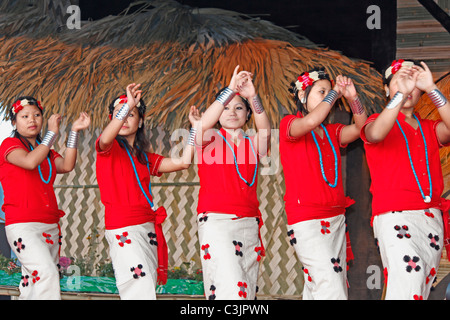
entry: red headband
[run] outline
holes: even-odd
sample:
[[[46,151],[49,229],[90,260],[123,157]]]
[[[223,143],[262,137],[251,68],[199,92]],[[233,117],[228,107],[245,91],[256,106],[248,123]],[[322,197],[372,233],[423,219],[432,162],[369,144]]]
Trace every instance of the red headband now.
[[[295,84],[298,90],[302,90],[305,91],[307,87],[311,86],[315,82],[322,79],[324,80],[328,80],[328,79],[325,78],[326,73],[324,71],[320,70],[318,71],[306,72],[302,75],[298,77],[296,82]],[[329,80],[333,86],[334,86],[334,82],[333,80]]]
[[[303,75],[299,76],[297,80],[300,82],[302,90],[304,91],[307,87],[311,86],[314,82],[314,79],[311,78],[308,72],[305,72]]]
[[[32,103],[31,105],[34,105],[34,101],[33,100],[23,99],[24,100],[19,100],[15,102],[12,106],[12,110],[14,114],[16,114],[23,109],[26,105],[30,105],[30,102]],[[36,100],[37,106],[39,108],[43,111],[43,108],[40,102]]]
[[[390,75],[394,75],[396,73],[400,70],[402,66],[407,66],[411,67],[415,64],[411,61],[406,61],[406,62],[402,59],[397,59],[399,60],[394,60],[391,64],[391,65],[385,72],[385,78],[388,79]]]

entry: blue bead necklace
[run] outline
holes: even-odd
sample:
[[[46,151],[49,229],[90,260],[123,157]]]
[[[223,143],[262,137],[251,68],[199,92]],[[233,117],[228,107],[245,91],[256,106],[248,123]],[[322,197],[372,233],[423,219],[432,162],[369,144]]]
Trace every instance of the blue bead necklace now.
[[[49,158],[50,157],[47,157],[47,161],[49,166],[49,174],[48,179],[44,179],[43,176],[41,169],[41,165],[38,165],[38,171],[42,182],[46,183],[44,184],[49,184],[50,180],[51,180],[52,172],[52,167],[51,162]],[[32,151],[35,149],[30,145]],[[40,143],[36,141],[37,145],[41,144]]]
[[[335,179],[333,184],[330,183],[326,177],[324,170],[322,155],[322,153],[319,145],[314,132],[312,129],[311,133],[314,141],[319,154],[320,165],[322,176],[324,180],[331,188],[335,188],[337,186],[338,176],[338,160],[336,151],[328,133],[324,125],[320,124],[325,134],[333,152],[334,158],[334,163]]]
[[[251,149],[256,161],[256,164],[252,181],[250,184],[245,178],[243,178],[239,170],[236,155],[233,148],[223,135],[219,132],[218,133],[218,134],[225,142],[232,153],[234,158],[234,161],[237,173],[241,180],[245,182],[249,187],[251,187],[255,184],[258,168],[258,160],[251,140],[248,136],[244,135],[243,137],[249,141]]]
[[[121,142],[123,146],[124,146],[130,160],[139,186],[147,201],[150,205],[153,211],[155,211],[155,207],[153,202],[150,200],[145,191],[140,181],[140,180],[135,164],[130,152],[127,147],[126,144]],[[150,171],[148,158],[147,154],[144,152],[143,153],[146,160],[146,164],[150,177]],[[152,197],[153,197],[151,190],[151,182],[149,179],[149,192]]]
[[[429,196],[425,196],[425,195],[422,188],[418,178],[413,164],[410,150],[408,141],[406,136],[398,120],[396,120],[396,122],[403,136],[405,141],[411,168],[413,172],[415,179],[420,191],[422,197],[425,203],[427,203],[431,202],[432,196],[432,183],[429,165],[427,146],[426,140],[423,132],[422,127],[417,117],[413,113],[413,117],[417,120],[424,144],[427,171],[430,189],[430,191]]]

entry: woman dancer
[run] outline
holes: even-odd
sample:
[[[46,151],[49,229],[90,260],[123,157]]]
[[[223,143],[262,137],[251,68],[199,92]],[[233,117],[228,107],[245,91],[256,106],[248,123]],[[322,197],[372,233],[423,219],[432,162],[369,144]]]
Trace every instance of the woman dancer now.
[[[390,100],[385,109],[379,114],[371,115],[360,133],[365,143],[365,150],[372,180],[371,191],[373,196],[372,209],[374,234],[378,243],[387,281],[386,299],[427,299],[439,264],[444,239],[443,210],[445,221],[448,221],[448,204],[441,197],[443,190],[443,180],[439,152],[439,148],[450,143],[450,106],[447,100],[434,84],[431,72],[425,63],[417,64],[413,61],[395,60],[383,75],[386,93]],[[413,111],[423,92],[426,92],[435,105],[442,120],[434,121],[423,119]]]
[[[180,159],[168,158],[149,152],[150,146],[145,134],[144,119],[146,107],[141,98],[140,85],[130,84],[127,88],[127,94],[119,97],[109,106],[110,122],[96,141],[97,159],[97,178],[101,194],[101,200],[105,207],[105,220],[106,230],[105,235],[110,247],[110,255],[113,264],[117,285],[121,299],[156,299],[155,289],[157,282],[165,283],[167,276],[167,248],[161,226],[166,216],[164,207],[156,208],[153,203],[150,181],[150,176],[160,176],[164,173],[186,169],[190,166],[195,150],[194,146],[195,124],[200,118],[196,107],[191,107],[189,116],[193,129],[188,144],[185,148]]]
[[[307,72],[302,73],[291,89],[298,109],[297,115],[290,115],[283,118],[280,125],[280,156],[283,167],[286,187],[285,202],[288,224],[288,235],[303,266],[305,281],[303,292],[303,299],[347,299],[347,260],[346,239],[345,208],[355,202],[344,195],[341,170],[340,149],[359,138],[359,132],[367,117],[358,97],[354,84],[349,77],[337,76],[336,84],[332,90],[332,81],[323,68],[315,68]],[[335,102],[342,94],[351,106],[355,123],[350,125],[331,124],[326,121]]]
[[[205,292],[207,299],[254,299],[256,294],[259,263],[264,251],[259,235],[259,227],[263,224],[256,192],[259,157],[266,154],[270,141],[270,123],[253,85],[251,73],[244,71],[238,72],[239,66],[237,66],[228,87],[221,90],[215,100],[204,113],[196,140],[199,158],[198,169],[200,180],[200,187],[198,207],[198,223]],[[253,114],[257,132],[256,136],[248,136],[243,131],[243,127]],[[218,123],[222,127],[218,131],[211,129]]]
[[[77,155],[78,132],[89,127],[90,119],[86,113],[82,113],[72,126],[67,143],[67,147],[64,158],[51,148],[59,132],[61,116],[57,114],[52,115],[48,121],[48,131],[42,140],[40,134],[43,124],[43,109],[40,102],[32,97],[25,96],[19,98],[10,109],[10,118],[15,129],[12,137],[4,140],[0,148],[0,179],[5,195],[3,208],[6,218],[6,234],[9,244],[14,251],[22,266],[22,279],[19,286],[20,290],[20,299],[32,299],[57,300],[61,298],[58,266],[61,237],[59,219],[65,214],[58,207],[53,187],[56,174],[69,172],[74,168]]]

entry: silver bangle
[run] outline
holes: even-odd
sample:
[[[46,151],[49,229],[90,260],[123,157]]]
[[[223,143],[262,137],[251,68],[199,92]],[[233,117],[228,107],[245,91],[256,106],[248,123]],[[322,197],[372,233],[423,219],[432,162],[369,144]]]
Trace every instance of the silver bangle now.
[[[51,148],[56,140],[56,133],[52,131],[48,131],[42,141],[41,144],[47,146],[49,148]]]
[[[197,130],[196,128],[191,128],[190,130],[190,134],[188,140],[188,145],[195,146],[195,141]]]
[[[446,98],[439,89],[434,89],[428,93],[428,95],[431,100],[436,107],[436,108],[440,108],[446,104],[447,103],[447,99]]]
[[[78,145],[78,132],[72,131],[70,131],[67,142],[66,146],[68,147],[66,148],[72,148],[76,149]]]
[[[354,101],[350,102],[349,104],[353,114],[358,115],[364,114],[365,112],[364,108],[363,107],[359,98],[358,96]]]
[[[223,106],[227,106],[236,95],[236,92],[227,87],[222,91],[222,93],[217,97],[216,101],[220,102]]]
[[[252,100],[254,108],[254,110],[256,114],[260,114],[264,112],[264,109],[262,105],[261,101],[258,95],[256,95]]]
[[[330,90],[330,91],[324,99],[323,102],[326,102],[330,104],[331,105],[333,105],[336,101],[338,99],[338,95],[336,91],[332,90]]]
[[[393,109],[400,105],[402,101],[404,96],[403,93],[399,92],[397,92],[394,96],[389,102],[386,106],[386,109]]]
[[[127,103],[125,103],[116,115],[115,118],[121,121],[127,118],[130,108]]]

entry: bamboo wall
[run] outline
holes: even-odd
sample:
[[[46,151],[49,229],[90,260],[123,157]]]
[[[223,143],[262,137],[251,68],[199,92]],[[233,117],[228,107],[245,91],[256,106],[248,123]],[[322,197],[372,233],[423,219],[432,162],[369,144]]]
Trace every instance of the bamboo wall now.
[[[444,27],[416,0],[397,0],[397,58],[422,60],[426,62],[437,79],[448,72],[450,69],[450,35]],[[450,0],[434,0],[446,13],[450,14]]]

